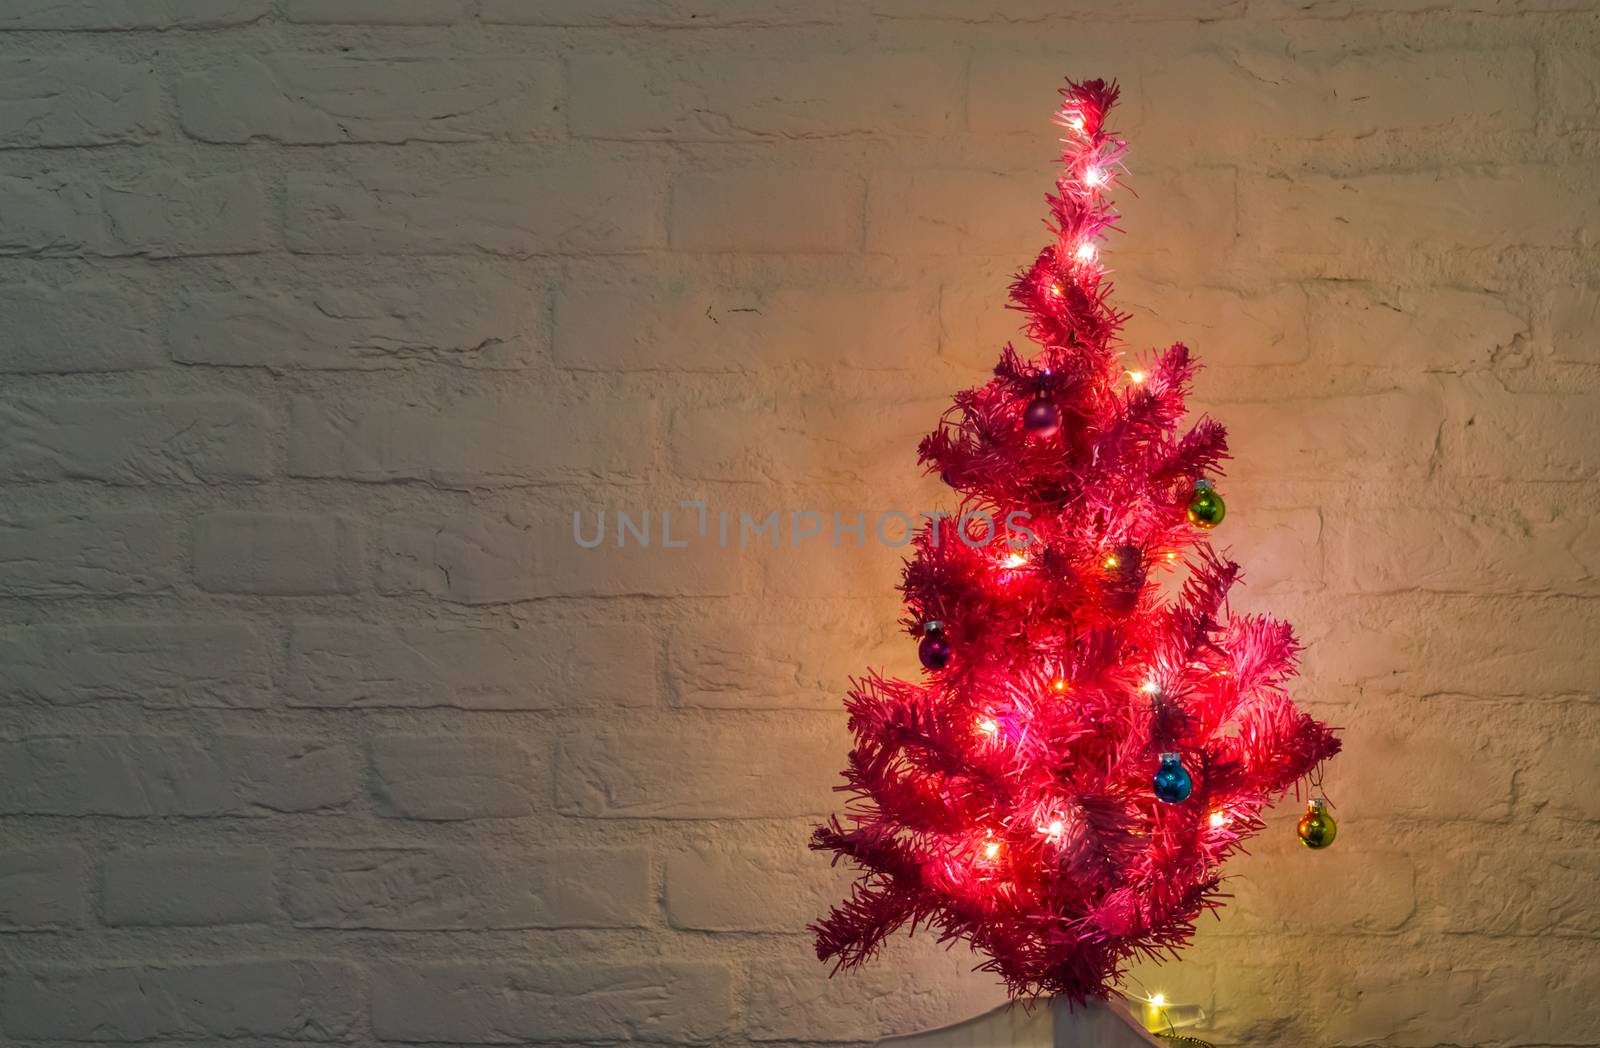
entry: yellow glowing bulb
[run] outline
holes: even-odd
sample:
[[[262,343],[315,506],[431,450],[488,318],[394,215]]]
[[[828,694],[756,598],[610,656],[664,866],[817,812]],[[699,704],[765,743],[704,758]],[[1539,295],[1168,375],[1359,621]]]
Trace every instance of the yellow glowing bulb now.
[[[1086,241],[1080,244],[1076,250],[1076,256],[1080,261],[1087,262],[1094,260],[1097,252],[1095,246],[1092,242]]]
[[[1142,384],[1146,379],[1145,373],[1139,370],[1133,370],[1128,372],[1128,376],[1131,382],[1135,384]]]
[[[1027,564],[1028,560],[1026,556],[1019,552],[1012,552],[1003,560],[1003,565],[1008,568],[1015,568],[1023,566]]]
[[[1157,993],[1150,997],[1149,1002],[1153,1007],[1158,1008],[1164,1007],[1166,1003],[1166,999],[1163,994]]]
[[[1228,823],[1229,819],[1227,815],[1219,811],[1211,813],[1209,817],[1209,824],[1212,829],[1218,829],[1224,826]]]
[[[1107,568],[1116,568],[1120,562],[1118,558],[1114,555],[1108,555],[1104,563]]]
[[[998,731],[998,723],[991,718],[983,718],[978,721],[977,727],[982,734],[992,735]]]
[[[983,854],[986,859],[994,859],[998,855],[1001,845],[997,842],[989,842],[984,845]]]
[[[1050,687],[1053,692],[1058,695],[1065,694],[1069,686],[1067,681],[1063,678],[1056,678],[1050,682]]]
[[[1064,293],[1064,286],[1058,282],[1051,285],[1049,292],[1053,297],[1061,297]]]

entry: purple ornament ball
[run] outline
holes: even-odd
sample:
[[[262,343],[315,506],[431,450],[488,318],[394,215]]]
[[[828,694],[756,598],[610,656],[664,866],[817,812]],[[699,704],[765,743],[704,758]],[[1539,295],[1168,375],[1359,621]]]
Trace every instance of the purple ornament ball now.
[[[1031,401],[1024,410],[1023,420],[1025,429],[1034,436],[1044,438],[1054,436],[1060,429],[1060,412],[1054,402],[1042,396]]]
[[[922,639],[919,645],[919,657],[924,667],[931,671],[941,670],[948,664],[953,654],[953,650],[947,638],[940,632],[929,632]]]

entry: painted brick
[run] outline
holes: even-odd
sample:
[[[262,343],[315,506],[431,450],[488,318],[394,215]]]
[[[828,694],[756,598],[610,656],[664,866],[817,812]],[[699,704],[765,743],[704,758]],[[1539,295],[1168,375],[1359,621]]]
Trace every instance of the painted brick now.
[[[665,906],[670,923],[676,928],[716,932],[800,932],[847,892],[848,871],[826,874],[827,864],[800,842],[781,846],[742,845],[708,839],[669,854],[666,860]]]
[[[946,404],[928,399],[908,400],[856,399],[801,394],[759,402],[743,399],[682,410],[673,417],[669,440],[675,469],[681,475],[701,480],[831,483],[864,482],[877,485],[892,477],[916,476],[915,451],[921,437],[934,428]],[[772,422],[765,440],[756,442],[745,439],[752,418],[766,417]]]
[[[297,927],[394,930],[565,928],[627,928],[647,925],[657,906],[650,884],[649,854],[641,849],[591,849],[539,848],[535,853],[510,857],[477,849],[373,848],[298,848],[291,854],[285,889],[288,909]]]
[[[1496,848],[1494,852],[1460,856],[1450,863],[1431,864],[1424,872],[1426,896],[1439,908],[1445,929],[1453,933],[1537,935],[1563,934],[1590,937],[1600,933],[1600,920],[1590,903],[1593,883],[1600,874],[1600,861],[1592,852],[1550,847],[1543,842],[1527,841],[1516,847]]]
[[[314,24],[393,25],[413,26],[450,24],[464,18],[471,9],[471,0],[284,0],[283,13],[290,21]]]
[[[558,26],[621,26],[690,28],[765,27],[830,22],[839,17],[839,0],[752,0],[732,6],[715,0],[543,0],[534,4],[524,0],[480,0],[480,18],[490,24]]]
[[[381,1040],[405,1042],[522,1043],[532,1039],[593,1040],[707,1041],[728,1030],[732,1020],[732,977],[722,963],[663,960],[622,963],[591,959],[580,965],[428,964],[378,966],[372,973],[372,1029]],[[585,1002],[582,1008],[571,1007],[577,999]]]
[[[847,678],[859,666],[892,667],[898,658],[909,669],[915,647],[891,614],[884,616],[852,609],[839,612],[810,630],[784,629],[785,619],[769,620],[758,613],[702,615],[684,622],[675,629],[668,643],[670,678],[678,705],[726,709],[799,708],[838,710],[848,685]]]
[[[85,479],[123,485],[222,483],[262,479],[267,470],[267,414],[249,401],[214,399],[152,400],[36,400],[0,401],[0,479],[27,481]]]
[[[1582,1006],[1597,973],[1592,957],[1577,959],[1540,957],[1500,958],[1511,963],[1440,964],[1395,953],[1352,973],[1351,980],[1339,989],[1340,1005],[1322,1026],[1329,1044],[1385,1043],[1401,1048],[1427,1048],[1456,1035],[1464,1011],[1474,1016],[1474,1036],[1489,1042],[1504,1041],[1538,1044],[1553,1040],[1586,1038],[1600,1030],[1600,1024]],[[1522,1002],[1538,999],[1541,1007],[1530,1015]]]
[[[35,737],[0,743],[0,812],[11,814],[66,815],[100,814],[120,817],[250,815],[335,807],[353,798],[354,784],[347,753],[341,748],[304,739],[242,736],[207,739],[149,735]]]
[[[1600,205],[1570,177],[1552,168],[1521,167],[1483,173],[1457,170],[1408,173],[1379,173],[1343,177],[1314,175],[1256,178],[1241,181],[1241,235],[1258,250],[1282,254],[1337,255],[1420,246],[1504,250],[1513,246],[1558,247],[1569,243],[1600,214]]]
[[[258,20],[271,11],[271,0],[109,0],[16,0],[0,13],[0,29],[67,30],[92,30],[189,29],[243,25]]]
[[[1442,455],[1447,468],[1466,477],[1524,481],[1580,481],[1593,479],[1600,466],[1600,447],[1591,438],[1594,420],[1600,412],[1600,395],[1589,393],[1536,395],[1507,393],[1487,383],[1462,393],[1463,405],[1442,433]]]
[[[898,936],[875,963],[846,979],[829,977],[828,967],[802,956],[752,966],[746,1020],[750,1039],[758,1041],[873,1041],[882,1037],[933,1029],[967,1019],[1005,1002],[1003,989],[988,979],[972,976],[976,957],[964,948],[947,949],[929,936],[910,941]],[[920,988],[940,986],[938,994],[919,992]]]
[[[1150,61],[1142,76],[1141,93],[1161,103],[1148,106],[1130,133],[1142,156],[1199,152],[1238,155],[1260,138],[1327,139],[1426,129],[1530,128],[1537,109],[1533,51],[1509,46],[1490,51],[1412,50],[1372,50],[1352,55],[1339,49],[1295,54],[1279,45],[1207,50]],[[1204,92],[1184,86],[1205,83]]]
[[[1069,70],[1091,68],[1099,62],[1105,46],[1115,46],[1113,37],[1087,22],[1077,25],[1071,35],[1051,41],[1051,49],[1045,54],[1029,53],[1018,47],[976,49],[969,60],[966,108],[968,129],[981,135],[1024,134],[1038,138],[1042,123],[1048,122]],[[1118,128],[1136,121],[1143,93],[1128,92],[1119,105]]]
[[[933,293],[895,289],[793,288],[779,285],[734,288],[690,282],[643,279],[608,283],[584,281],[563,289],[556,300],[555,359],[561,367],[585,371],[758,372],[787,365],[806,364],[874,371],[913,368],[926,363],[938,341],[938,314]]]
[[[102,224],[96,192],[93,187],[60,179],[0,177],[0,255],[70,255],[91,252],[102,240]]]
[[[420,736],[384,735],[371,741],[372,788],[382,813],[392,817],[447,821],[525,816],[545,809],[548,789],[543,770],[544,758],[510,738],[495,736]]]
[[[1354,478],[1358,476],[1400,476],[1425,473],[1434,457],[1445,412],[1438,396],[1427,392],[1406,393],[1398,391],[1359,396],[1341,396],[1295,401],[1278,400],[1259,403],[1227,403],[1208,407],[1228,428],[1230,449],[1238,469],[1248,469],[1251,478]]]
[[[835,171],[764,169],[687,174],[673,181],[669,221],[669,242],[674,250],[690,252],[784,253],[836,253],[852,251],[860,246],[863,186],[857,176]]]
[[[39,967],[8,972],[4,981],[4,1029],[16,1038],[133,1042],[155,1039],[193,1039],[267,1037],[323,1042],[345,1039],[356,1020],[359,994],[355,967],[339,960],[233,960],[189,965],[150,963],[103,968]]]
[[[1025,264],[1050,240],[1041,223],[1045,193],[1053,188],[1049,177],[1041,172],[1003,174],[986,171],[923,170],[908,174],[882,175],[873,180],[869,202],[867,250],[904,254],[997,254]],[[1175,273],[1191,282],[1215,271],[1219,254],[1230,250],[1237,235],[1235,176],[1231,170],[1200,168],[1177,174],[1152,174],[1129,180],[1132,191],[1115,196],[1126,235],[1114,233],[1100,248],[1108,263],[1119,266],[1118,257],[1139,257],[1138,271],[1145,279],[1176,279]]]
[[[1511,736],[1515,744],[1526,751],[1518,779],[1519,796],[1532,810],[1564,822],[1600,822],[1600,767],[1585,755],[1592,755],[1600,741],[1600,717],[1583,702],[1534,707],[1542,715],[1530,725],[1524,721]]]
[[[921,252],[941,254],[1006,254],[1023,264],[1041,249],[1046,237],[1039,224],[1043,208],[1043,194],[1050,187],[1049,176],[1001,174],[990,171],[920,171],[879,175],[873,180],[868,197],[867,250],[909,255]]]
[[[765,138],[799,139],[857,134],[876,136],[947,131],[960,115],[960,82],[950,73],[951,59],[942,55],[885,53],[857,56],[836,54],[779,58],[730,56],[716,62],[652,59],[620,54],[578,55],[568,62],[573,100],[569,120],[574,135],[606,139],[664,139],[686,141]]]
[[[8,848],[0,857],[0,930],[31,930],[76,927],[82,924],[86,908],[86,855],[80,847]]]
[[[114,62],[23,58],[0,62],[0,148],[55,146],[82,146],[139,141],[156,136],[160,126],[156,75],[151,70]]]
[[[506,392],[434,402],[417,399],[402,403],[342,398],[298,398],[291,407],[289,469],[292,475],[369,481],[420,480],[446,487],[478,487],[593,479],[625,480],[639,478],[654,457],[647,439],[616,442],[617,424],[626,424],[637,436],[648,437],[654,407],[649,403],[551,403],[542,393],[531,391],[519,395]]]
[[[327,622],[301,622],[295,625],[290,640],[289,702],[296,705],[319,707],[443,707],[519,710],[653,706],[658,702],[658,644],[645,624],[529,624],[516,629],[373,626]]]
[[[101,904],[104,922],[112,926],[181,926],[259,923],[272,920],[276,911],[270,851],[261,848],[225,851],[176,850],[163,848],[114,851],[104,858]]]
[[[1514,765],[1497,739],[1491,715],[1463,704],[1439,700],[1400,714],[1363,707],[1346,710],[1336,719],[1346,749],[1363,755],[1362,774],[1354,778],[1341,778],[1332,799],[1360,819],[1380,819],[1395,816],[1441,820],[1495,821],[1507,818],[1511,810]],[[1469,780],[1453,774],[1451,770],[1470,766],[1475,770]]]
[[[1595,68],[1592,49],[1569,48],[1556,46],[1543,53],[1544,76],[1550,93],[1551,122],[1560,130],[1592,130],[1600,126],[1600,75]]]
[[[227,768],[236,776],[244,814],[315,812],[342,808],[354,801],[359,791],[355,766],[348,749],[340,743],[321,739],[271,736],[229,736],[221,741],[218,751]]]
[[[547,304],[524,284],[485,276],[463,283],[434,281],[378,286],[326,286],[304,291],[260,286],[186,296],[172,323],[173,358],[185,363],[223,366],[343,370],[402,369],[428,364],[491,369],[522,369],[541,356],[548,340]]]
[[[1039,23],[1055,23],[1031,30],[1036,33],[1056,29],[1076,29],[1081,20],[1094,16],[1114,15],[1124,24],[1124,31],[1139,32],[1127,24],[1177,20],[1188,22],[1240,15],[1245,7],[1241,0],[1208,0],[1176,7],[1168,0],[1084,0],[1073,8],[1065,9],[1051,0],[872,0],[866,7],[876,16],[892,23],[911,22],[947,23],[953,28],[987,25],[1000,26],[1018,23],[1031,27]]]
[[[1590,573],[1582,559],[1589,523],[1585,516],[1553,506],[1522,507],[1508,504],[1498,513],[1477,513],[1451,507],[1354,509],[1329,514],[1328,543],[1331,583],[1342,592],[1389,593],[1427,590],[1462,593],[1587,591]]]
[[[159,593],[169,591],[180,581],[183,537],[180,525],[173,518],[156,513],[133,511],[50,516],[30,515],[0,519],[0,562],[7,567],[0,581],[0,594],[36,597],[105,596]]]
[[[1153,284],[1119,276],[1116,288],[1118,307],[1131,314],[1124,336],[1129,347],[1164,347],[1180,340],[1211,367],[1293,365],[1307,360],[1320,334],[1306,289],[1297,285],[1280,285],[1253,292],[1175,284]],[[962,285],[961,309],[981,309],[983,299],[993,299],[993,288]],[[997,347],[1016,324],[1015,312],[994,321],[1008,325],[1002,338],[974,342],[974,363]]]
[[[1367,601],[1351,598],[1341,601],[1343,613],[1335,618],[1308,612],[1291,616],[1297,623],[1314,630],[1305,663],[1307,675],[1372,691],[1489,696],[1585,691],[1600,671],[1600,651],[1593,652],[1580,639],[1600,626],[1600,611],[1577,599],[1456,596],[1426,601],[1398,598]],[[1559,660],[1539,657],[1548,650],[1570,651],[1575,657]],[[1517,630],[1505,629],[1506,622],[1517,622]]]
[[[781,817],[818,814],[832,809],[842,740],[813,722],[793,727],[752,726],[742,729],[711,724],[635,731],[590,731],[562,736],[557,747],[556,806],[563,814],[608,818],[661,818],[672,819]],[[752,751],[767,755],[760,763],[749,760]]]
[[[55,287],[25,283],[0,286],[0,315],[8,334],[0,350],[0,372],[38,374],[138,370],[155,366],[164,360],[162,323],[157,304],[103,282],[86,280]]]
[[[207,142],[238,143],[261,139],[287,143],[322,144],[345,142],[461,142],[494,139],[522,140],[550,133],[559,92],[557,67],[539,60],[343,58],[321,58],[286,54],[237,58],[224,65],[188,73],[176,89],[182,127],[189,136]]]
[[[87,254],[160,258],[236,254],[260,251],[268,245],[268,204],[262,180],[254,174],[185,175],[167,168],[134,179],[97,182],[46,175],[0,178],[0,254],[61,256]]]
[[[1398,931],[1411,921],[1419,903],[1417,863],[1411,854],[1351,840],[1359,834],[1348,834],[1316,859],[1316,876],[1304,876],[1307,852],[1292,835],[1275,826],[1252,850],[1254,854],[1231,861],[1225,888],[1234,895],[1221,930],[1227,934],[1258,935],[1292,927],[1298,932],[1325,935]],[[1283,805],[1292,811],[1295,799],[1289,798]],[[1339,905],[1324,905],[1328,899],[1339,899]]]
[[[1552,356],[1560,362],[1584,364],[1600,364],[1600,287],[1557,287],[1549,293],[1552,339]]]
[[[1528,325],[1504,296],[1481,291],[1439,287],[1388,289],[1354,283],[1342,282],[1313,286],[1310,292],[1310,343],[1319,358],[1350,366],[1436,371],[1465,371],[1488,367],[1497,352],[1528,331]]]
[[[303,595],[353,592],[359,570],[359,546],[353,526],[342,518],[323,515],[251,512],[212,513],[197,520],[194,547],[194,577],[201,588],[212,592],[272,595]]]
[[[271,657],[268,637],[249,624],[181,621],[160,623],[126,622],[12,627],[0,635],[0,694],[10,699],[69,705],[105,701],[128,701],[152,707],[234,708],[266,706],[271,700]]]
[[[291,175],[287,189],[286,237],[291,251],[336,254],[493,254],[519,257],[552,254],[626,253],[662,246],[663,232],[660,178],[650,172],[576,161],[562,167],[521,175],[489,175],[441,180],[383,174],[334,181],[330,176]]]
[[[635,523],[650,512],[653,546],[631,543],[617,547],[616,504],[582,508],[582,535],[593,536],[596,514],[605,514],[606,544],[589,550],[575,543],[572,514],[529,521],[474,513],[386,520],[378,536],[378,589],[385,594],[424,594],[467,605],[503,604],[555,596],[718,596],[741,592],[744,568],[736,548],[719,548],[711,538],[694,541],[685,548],[664,548],[660,512],[671,513],[672,542],[688,541],[695,517],[675,508],[656,511],[621,503]]]
[[[99,193],[105,224],[103,253],[115,255],[137,254],[158,258],[174,256],[239,254],[262,250],[268,243],[269,211],[266,190],[260,178],[252,173],[189,177],[162,171],[133,182],[107,184]]]

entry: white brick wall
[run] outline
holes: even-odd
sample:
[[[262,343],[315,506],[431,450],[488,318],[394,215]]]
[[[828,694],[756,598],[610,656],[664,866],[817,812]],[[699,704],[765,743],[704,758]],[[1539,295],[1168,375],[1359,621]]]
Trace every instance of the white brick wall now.
[[[1235,434],[1226,534],[1250,574],[1238,605],[1287,614],[1310,644],[1298,694],[1348,738],[1329,782],[1343,828],[1335,849],[1313,856],[1294,845],[1292,803],[1235,871],[1235,903],[1178,965],[1138,970],[1133,986],[1206,1006],[1218,1043],[1258,1046],[1600,1045],[1594,882],[1600,871],[1600,493],[1600,4],[1357,0],[0,0],[0,830],[0,1040],[26,1048],[90,1042],[204,1045],[618,1043],[804,1046],[865,1040],[965,1017],[999,998],[965,953],[899,941],[873,970],[829,982],[802,930],[842,878],[801,846],[812,820],[837,805],[845,678],[870,666],[911,673],[913,645],[895,631],[897,554],[879,546],[576,550],[573,510],[674,511],[693,498],[752,514],[935,508],[913,450],[956,388],[979,379],[1015,326],[1004,284],[1038,247],[1053,143],[1047,119],[1061,75],[1120,77],[1133,150],[1124,235],[1107,248],[1134,348],[1187,339],[1208,361],[1198,396]]]

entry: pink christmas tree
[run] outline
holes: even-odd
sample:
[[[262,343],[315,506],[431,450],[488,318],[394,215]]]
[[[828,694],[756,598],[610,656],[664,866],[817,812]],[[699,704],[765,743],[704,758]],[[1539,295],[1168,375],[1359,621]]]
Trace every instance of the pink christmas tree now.
[[[1015,995],[1052,993],[1078,999],[1107,996],[1132,959],[1169,954],[1190,941],[1198,916],[1221,905],[1221,864],[1262,828],[1261,811],[1340,748],[1330,729],[1296,708],[1283,689],[1295,673],[1298,645],[1288,624],[1265,616],[1230,614],[1226,596],[1243,575],[1208,540],[1225,512],[1214,483],[1227,456],[1224,427],[1205,417],[1180,433],[1196,362],[1182,343],[1130,363],[1118,349],[1123,316],[1112,305],[1097,248],[1116,218],[1106,196],[1118,183],[1125,145],[1104,123],[1119,93],[1115,84],[1089,81],[1062,89],[1063,169],[1048,200],[1052,240],[1011,286],[1011,303],[1025,315],[1030,357],[1005,346],[990,382],[963,392],[920,448],[921,460],[963,496],[960,513],[920,528],[904,573],[905,619],[927,671],[921,683],[869,675],[855,682],[847,704],[855,743],[845,772],[848,812],[816,830],[811,844],[860,869],[850,896],[814,926],[819,957],[842,969],[862,964],[899,928],[929,926],[944,941],[967,939]],[[1322,831],[1301,836],[1313,848],[1332,840],[1331,820]]]

